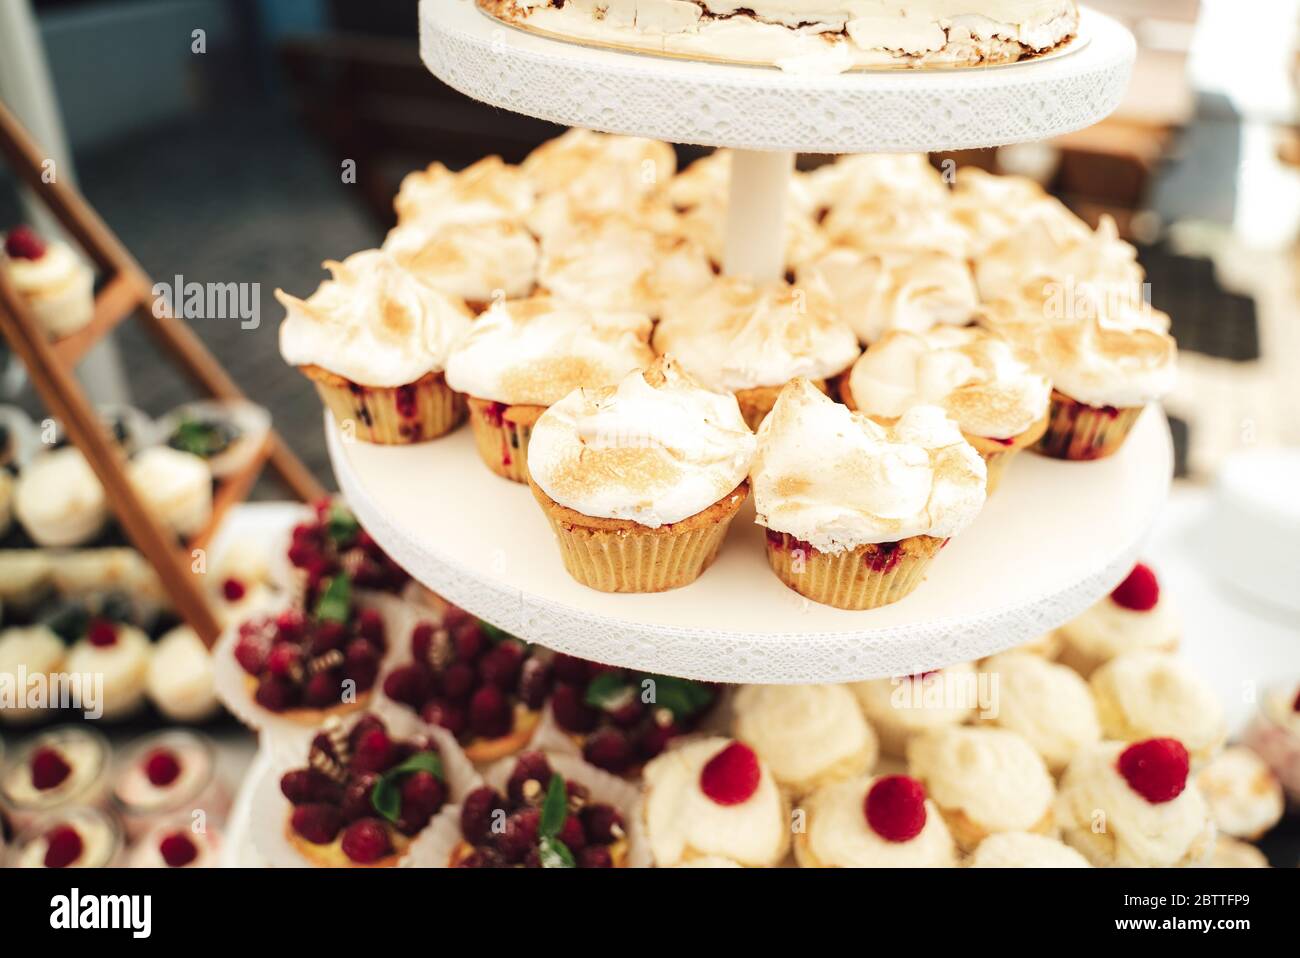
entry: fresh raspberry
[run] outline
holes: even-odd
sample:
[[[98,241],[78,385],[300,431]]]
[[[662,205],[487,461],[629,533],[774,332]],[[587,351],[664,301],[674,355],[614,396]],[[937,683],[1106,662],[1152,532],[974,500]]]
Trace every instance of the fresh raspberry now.
[[[428,697],[432,683],[430,672],[426,666],[418,663],[413,663],[396,668],[388,674],[383,683],[384,694],[389,698],[413,709],[418,709]]]
[[[461,814],[461,828],[463,836],[472,844],[477,846],[490,842],[495,813],[504,810],[504,802],[501,796],[490,786],[481,786],[468,794],[462,803]]]
[[[234,650],[234,655],[237,662],[246,673],[255,676],[259,675],[264,668],[267,651],[267,645],[264,639],[257,635],[252,634],[239,637]]]
[[[519,697],[530,710],[538,711],[544,706],[546,698],[550,691],[552,670],[550,664],[538,657],[532,656],[525,660],[521,668],[517,692]]]
[[[366,732],[357,742],[351,766],[354,771],[383,773],[393,764],[395,759],[393,743],[386,731],[381,728],[375,728]]]
[[[1139,562],[1133,569],[1128,576],[1111,594],[1112,601],[1124,608],[1141,612],[1148,611],[1155,607],[1159,599],[1159,586],[1157,578],[1151,568]]]
[[[558,652],[554,658],[553,662],[556,678],[560,681],[574,685],[585,685],[591,676],[590,667],[591,663],[579,658]]]
[[[733,741],[711,758],[701,771],[700,787],[707,797],[719,805],[728,806],[740,804],[748,800],[757,790],[761,774],[756,754],[749,746]]]
[[[471,662],[475,660],[482,654],[489,644],[486,636],[477,620],[471,618],[458,624],[454,630],[447,624],[444,617],[444,624],[451,632],[457,660],[463,662]]]
[[[625,828],[622,816],[613,806],[601,803],[585,805],[581,810],[580,815],[587,841],[593,844],[610,844],[624,837]]]
[[[537,844],[540,818],[540,808],[528,807],[514,813],[507,818],[504,831],[497,837],[495,846],[506,861],[512,863],[520,863]]]
[[[646,707],[637,695],[607,714],[613,723],[621,728],[631,728],[639,724],[645,714]]]
[[[597,712],[583,700],[583,691],[574,685],[566,684],[557,684],[552,691],[551,704],[555,719],[562,729],[570,733],[579,734],[590,732],[595,728],[599,717]],[[558,679],[560,675],[557,656],[556,673]]]
[[[590,801],[590,790],[584,785],[575,781],[570,780],[566,780],[565,785],[566,794],[569,799],[569,808],[582,808]]]
[[[524,785],[529,781],[535,781],[539,787],[539,793],[545,791],[549,786],[553,774],[545,754],[540,751],[523,752],[517,757],[515,766],[507,782],[507,795],[513,803],[522,803],[529,798]]]
[[[610,727],[600,729],[591,735],[584,744],[583,751],[584,758],[592,765],[615,774],[623,773],[631,765],[633,756],[632,748],[626,734],[622,730]]]
[[[461,706],[438,699],[434,699],[427,702],[420,712],[422,720],[431,725],[440,726],[456,737],[462,736],[467,727],[467,719],[465,711]]]
[[[341,789],[337,784],[315,769],[306,768],[291,770],[283,775],[280,782],[280,789],[285,798],[295,805],[316,803],[337,804],[341,798]]]
[[[575,854],[585,847],[587,841],[583,825],[577,816],[569,815],[565,820],[557,837]]]
[[[466,856],[458,863],[457,868],[495,868],[504,867],[506,863],[493,848],[478,848],[473,852]]]
[[[463,703],[468,700],[476,684],[476,678],[473,667],[469,663],[455,662],[442,671],[442,692],[447,699],[453,702]]]
[[[306,620],[302,611],[297,609],[290,609],[282,612],[275,618],[275,626],[277,638],[283,641],[296,642],[302,638],[306,625]]]
[[[600,845],[594,845],[583,849],[577,853],[575,861],[578,868],[613,868],[614,864],[612,856],[608,848]]]
[[[374,815],[375,810],[371,800],[374,787],[380,776],[375,773],[368,772],[353,776],[343,790],[340,806],[344,819],[350,822]]]
[[[103,648],[115,645],[118,639],[116,627],[109,621],[97,618],[90,621],[87,631],[87,639],[92,646]]]
[[[1173,738],[1153,738],[1130,745],[1119,756],[1117,768],[1132,789],[1152,804],[1161,804],[1177,798],[1185,789],[1189,772],[1189,755],[1182,743]]]
[[[479,663],[479,674],[484,682],[494,685],[502,691],[512,691],[517,684],[525,653],[519,644],[509,641],[502,641],[483,656]]]
[[[388,831],[383,822],[376,818],[362,818],[349,825],[343,835],[341,846],[344,853],[349,859],[360,864],[373,864],[392,852],[392,844]]]
[[[186,867],[198,858],[198,848],[188,835],[183,832],[175,832],[164,837],[161,841],[159,847],[162,858],[168,867],[177,868]]]
[[[47,846],[43,862],[45,868],[63,868],[72,865],[81,857],[83,850],[83,840],[75,829],[67,825],[57,825],[45,834],[45,838]]]
[[[346,626],[342,623],[331,620],[317,623],[312,631],[310,644],[311,654],[317,656],[333,650],[342,648],[347,642],[349,635]]]
[[[904,775],[891,775],[880,778],[872,787],[864,799],[864,813],[869,826],[881,837],[892,842],[904,842],[915,838],[923,829],[927,821],[926,798],[924,787],[918,780]]]
[[[6,235],[4,247],[6,254],[10,257],[16,259],[39,260],[46,254],[46,245],[38,235],[29,227],[24,225],[16,227]]]
[[[673,721],[661,725],[657,722],[652,722],[642,728],[636,736],[636,749],[638,757],[643,761],[647,761],[662,753],[672,739],[683,733],[682,729]]]
[[[231,577],[224,580],[222,584],[222,593],[225,600],[232,603],[240,601],[245,597],[247,590],[245,585],[241,580]]]
[[[1295,699],[1292,704],[1292,710],[1295,712],[1300,713],[1300,691],[1298,691]]]
[[[296,833],[309,842],[322,845],[331,843],[336,837],[343,826],[343,817],[339,808],[332,805],[317,803],[295,806],[291,818],[291,826]]]
[[[57,787],[63,783],[71,773],[72,769],[60,752],[50,747],[39,747],[31,754],[30,765],[32,784],[38,791],[46,791]]]
[[[302,648],[298,645],[286,642],[277,642],[271,648],[266,660],[266,668],[272,675],[280,677],[291,677],[302,662]]]
[[[408,816],[423,815],[426,821],[440,810],[445,802],[447,794],[446,788],[440,780],[427,771],[418,771],[406,777],[401,786],[401,813],[404,818]]]
[[[271,712],[283,712],[296,706],[299,700],[299,688],[288,679],[272,675],[268,675],[261,679],[256,690],[254,697],[257,704]]]
[[[362,715],[353,725],[348,734],[348,745],[351,750],[355,751],[362,738],[371,731],[376,729],[386,731],[386,727],[383,721],[376,715],[368,713]]]
[[[513,716],[511,706],[498,687],[489,685],[478,689],[470,699],[468,711],[470,729],[476,735],[483,738],[492,739],[508,735],[513,725]]]
[[[312,708],[326,708],[339,703],[342,699],[342,691],[341,680],[335,670],[327,670],[311,676],[303,688],[302,696],[304,704]]]
[[[413,629],[411,636],[411,649],[413,658],[417,661],[422,662],[429,661],[429,655],[437,629],[433,624],[426,621],[418,623]]]
[[[181,765],[177,756],[171,749],[160,748],[151,752],[146,758],[144,765],[145,773],[152,785],[159,788],[166,787],[174,783],[181,773]]]
[[[355,629],[357,635],[373,645],[382,648],[385,644],[385,629],[382,615],[377,610],[368,608],[360,610],[356,618]]]
[[[373,686],[377,678],[380,664],[379,652],[372,645],[361,639],[355,639],[347,645],[345,652],[344,677],[353,680],[359,690],[368,690]]]

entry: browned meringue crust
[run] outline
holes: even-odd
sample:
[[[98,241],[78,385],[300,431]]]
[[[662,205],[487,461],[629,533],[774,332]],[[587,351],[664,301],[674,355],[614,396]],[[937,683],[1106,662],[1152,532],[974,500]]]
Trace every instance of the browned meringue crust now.
[[[403,180],[403,188],[409,183],[423,185],[422,181],[444,181],[453,185],[456,194],[464,203],[482,199],[505,210],[512,205],[511,198],[501,187],[501,176],[515,177],[524,182],[518,167],[506,163],[499,155],[488,155],[460,171],[454,171],[439,162],[432,162],[425,170],[409,173]],[[422,207],[421,203],[413,199],[405,189],[400,189],[393,201],[399,223],[411,220],[418,220]],[[511,219],[503,214],[501,219]]]
[[[740,390],[735,393],[742,415],[750,429],[756,432],[763,421],[774,406],[784,384],[777,386],[763,386]],[[831,392],[827,379],[808,380],[820,391],[830,396]]]

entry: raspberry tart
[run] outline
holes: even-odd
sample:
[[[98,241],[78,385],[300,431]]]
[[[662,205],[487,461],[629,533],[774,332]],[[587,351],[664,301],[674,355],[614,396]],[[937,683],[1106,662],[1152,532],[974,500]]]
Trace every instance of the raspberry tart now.
[[[294,525],[287,556],[299,579],[300,601],[305,608],[313,608],[320,598],[325,585],[341,572],[345,572],[356,589],[395,594],[402,592],[410,580],[406,572],[391,559],[363,528],[341,499],[325,499],[315,504],[313,519]],[[249,583],[241,578],[240,584],[247,588]]]
[[[348,726],[336,717],[328,719],[310,743],[307,766],[287,770],[279,780],[280,793],[292,806],[283,820],[283,834],[291,848],[310,864],[321,867],[393,867],[401,860],[411,842],[452,799],[454,763],[463,763],[463,757],[448,754],[448,741],[421,733],[399,738],[380,717],[367,713]]]
[[[822,786],[807,797],[802,806],[807,818],[805,828],[796,832],[794,839],[795,857],[801,867],[956,867],[957,851],[944,819],[918,780],[900,774],[872,777],[862,776]]]
[[[1085,748],[1074,758],[1061,780],[1056,814],[1065,842],[1079,851],[1097,867],[1185,867],[1200,864],[1211,855],[1216,831],[1208,807],[1194,782],[1189,781],[1190,760],[1187,751],[1178,740],[1165,738],[1132,743],[1104,742]]]
[[[1060,643],[1058,659],[1087,678],[1102,664],[1125,652],[1138,651],[1173,652],[1178,648],[1181,626],[1171,600],[1161,588],[1157,576],[1150,566],[1139,562],[1116,589],[1076,618],[1057,630]]]
[[[536,731],[552,680],[551,668],[543,649],[528,645],[454,606],[447,606],[440,623],[425,620],[416,624],[410,636],[411,660],[393,669],[382,680],[385,699],[409,710],[428,723],[443,728],[460,742],[471,762],[490,763],[525,748]]]
[[[721,857],[749,867],[776,867],[786,858],[790,845],[791,822],[789,805],[768,768],[750,746],[740,742],[715,736],[677,745],[645,765],[643,811],[646,837],[655,866],[668,868],[698,858]]]
[[[563,654],[555,654],[552,664],[553,686],[550,694],[548,719],[568,743],[578,747],[589,764],[615,775],[638,776],[644,763],[658,756],[676,737],[696,731],[718,703],[721,691],[716,685],[608,667]]]

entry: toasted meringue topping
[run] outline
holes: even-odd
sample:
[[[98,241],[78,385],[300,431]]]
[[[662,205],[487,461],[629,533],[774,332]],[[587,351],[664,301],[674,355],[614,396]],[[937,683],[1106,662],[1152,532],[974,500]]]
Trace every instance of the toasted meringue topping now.
[[[712,390],[733,391],[763,386],[780,386],[797,376],[820,379],[839,374],[849,367],[860,352],[853,331],[841,321],[829,298],[818,287],[798,287],[782,282],[756,284],[739,277],[718,277],[704,290],[666,305],[653,337],[656,352],[675,354],[686,371]]]
[[[575,390],[551,406],[534,425],[529,445],[528,464],[533,481],[553,500],[587,516],[631,520],[651,528],[680,521],[723,499],[746,479],[756,440],[745,424],[734,396],[707,391],[684,373],[670,357],[661,357],[648,370],[630,373],[615,387]]]
[[[962,437],[957,425],[936,406],[913,406],[890,428],[829,399],[806,380],[798,378],[785,387],[761,429],[752,474],[758,524],[808,542],[820,552],[835,553],[869,543],[891,542],[918,535],[948,538],[971,524],[985,500],[986,469],[983,460]]]
[[[506,221],[454,225],[431,230],[417,220],[391,230],[382,247],[422,280],[442,292],[476,303],[486,303],[498,299],[526,297],[535,285],[540,254],[536,241],[523,226]]]
[[[875,342],[890,330],[905,330],[921,333],[941,324],[964,325],[974,318],[979,304],[971,269],[963,258],[934,251],[869,254],[847,246],[835,246],[801,265],[796,275],[799,283],[823,284],[862,343]]]
[[[1039,216],[1060,218],[1064,222],[1078,226],[1084,225],[1063,203],[1051,196],[1037,183],[1027,177],[991,174],[969,166],[958,173],[949,208],[952,218],[966,232],[970,253],[975,256],[983,255],[990,247],[1018,229],[1027,220]]]
[[[807,187],[815,205],[819,210],[850,209],[882,202],[897,202],[903,199],[914,205],[942,205],[947,198],[947,188],[942,177],[924,154],[858,154],[841,158],[818,168],[806,176]]]
[[[562,238],[548,237],[544,242],[539,274],[540,285],[555,297],[583,302],[601,310],[634,311],[658,316],[665,302],[703,290],[715,277],[708,256],[697,243],[644,226],[644,222],[619,215],[580,219],[562,234]]]
[[[413,172],[404,177],[394,203],[399,223],[418,222],[427,229],[434,230],[447,225],[522,220],[532,206],[534,199],[533,185],[519,168],[505,164],[498,156],[488,156],[459,172],[452,171],[440,163],[432,163],[426,170]]]
[[[1052,385],[1008,341],[977,327],[939,327],[927,333],[891,332],[867,350],[854,366],[848,383],[857,410],[880,419],[895,419],[916,404],[939,405],[967,435],[1007,440],[1027,431],[1047,413]]]
[[[582,305],[541,296],[498,303],[481,315],[450,355],[446,372],[448,384],[455,390],[478,398],[511,404],[550,405],[578,388],[610,385],[651,364],[655,357],[647,342],[652,324],[645,314],[593,311]]]
[[[280,328],[281,356],[292,366],[317,365],[358,384],[377,387],[392,387],[412,383],[431,372],[444,369],[452,344],[468,329],[472,318],[461,300],[443,294],[382,250],[367,250],[353,254],[342,262],[327,261],[324,266],[333,274],[305,301],[276,290],[276,296],[288,313]]]

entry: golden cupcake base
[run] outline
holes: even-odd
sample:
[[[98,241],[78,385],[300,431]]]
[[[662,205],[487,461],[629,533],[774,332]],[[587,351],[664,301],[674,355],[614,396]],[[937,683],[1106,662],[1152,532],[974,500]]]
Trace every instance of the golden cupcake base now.
[[[1077,401],[1053,389],[1046,432],[1033,448],[1036,452],[1059,459],[1089,461],[1108,457],[1119,450],[1145,407],[1095,407]]]
[[[435,439],[452,431],[465,417],[465,400],[447,385],[442,372],[429,373],[412,384],[396,387],[373,387],[361,385],[314,365],[298,367],[314,384],[321,399],[345,434],[361,441],[385,445],[404,445]]]
[[[515,482],[524,483],[528,482],[527,461],[528,444],[532,429],[547,407],[535,405],[508,405],[468,396],[467,401],[470,423],[478,453],[486,466],[497,475]]]
[[[836,554],[823,553],[787,534],[768,530],[767,555],[770,566],[783,583],[811,600],[838,608],[857,611],[878,608],[899,601],[916,589],[931,561],[947,540],[926,536],[908,537],[897,543],[864,545]]]
[[[785,384],[779,386],[765,386],[739,390],[735,394],[742,415],[750,429],[756,432],[763,421],[774,406],[779,395]],[[812,385],[825,394],[830,395],[827,381],[823,379],[810,380]]]

